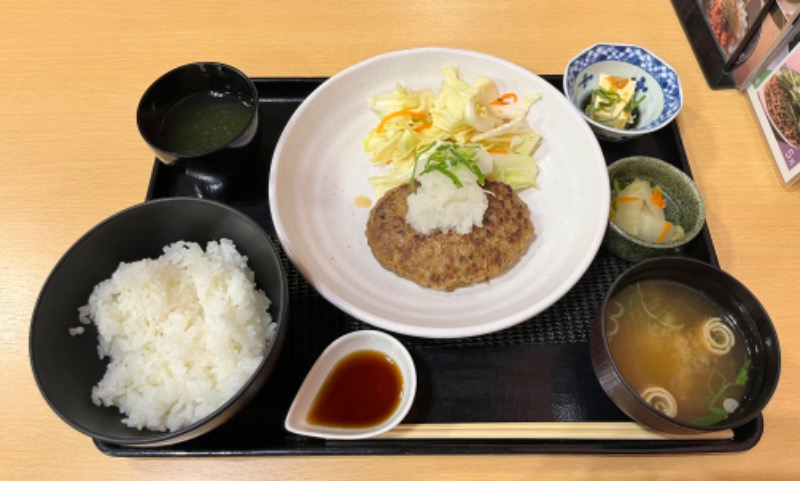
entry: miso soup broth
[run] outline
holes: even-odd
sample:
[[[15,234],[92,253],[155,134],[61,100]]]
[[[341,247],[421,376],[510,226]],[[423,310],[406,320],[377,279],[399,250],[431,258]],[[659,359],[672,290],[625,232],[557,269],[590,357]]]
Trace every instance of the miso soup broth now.
[[[657,280],[645,280],[625,287],[611,298],[606,309],[606,335],[612,359],[625,379],[646,401],[665,414],[681,421],[696,425],[713,425],[725,419],[739,407],[744,396],[751,362],[747,345],[737,327],[727,319],[722,309],[704,295],[685,285],[673,281]]]

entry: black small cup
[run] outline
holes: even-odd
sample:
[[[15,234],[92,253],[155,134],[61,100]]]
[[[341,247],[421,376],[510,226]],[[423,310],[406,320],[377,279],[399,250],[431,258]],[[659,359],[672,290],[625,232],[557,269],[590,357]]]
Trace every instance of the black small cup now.
[[[258,96],[256,86],[242,71],[225,64],[214,62],[197,62],[178,67],[161,76],[143,94],[137,109],[137,123],[140,133],[160,161],[182,171],[190,180],[198,196],[215,198],[214,194],[232,177],[242,161],[253,156],[252,147],[259,131]],[[222,119],[221,108],[228,108],[232,101],[237,109],[237,122],[226,126],[225,135],[219,138],[217,143],[180,147],[166,134],[179,123],[183,121],[189,105],[198,106],[198,100],[203,101],[202,108],[194,108],[195,116],[217,116],[203,120],[212,122]],[[199,129],[198,140],[208,140],[207,133]],[[228,103],[223,107],[222,102]]]

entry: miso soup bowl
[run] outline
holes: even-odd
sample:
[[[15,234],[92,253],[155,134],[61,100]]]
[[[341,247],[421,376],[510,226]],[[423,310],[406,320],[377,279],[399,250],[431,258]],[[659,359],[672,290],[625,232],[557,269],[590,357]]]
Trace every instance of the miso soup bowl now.
[[[720,269],[702,261],[684,257],[664,257],[645,261],[635,265],[622,274],[612,285],[599,308],[593,321],[590,337],[591,358],[594,370],[603,389],[620,410],[635,421],[650,428],[668,433],[697,434],[734,428],[755,419],[768,404],[776,388],[780,372],[780,350],[776,332],[767,312],[752,292],[736,279]],[[749,347],[749,353],[752,363],[747,386],[742,402],[724,421],[708,426],[700,426],[681,421],[664,414],[642,399],[627,381],[615,362],[609,349],[606,328],[606,308],[612,297],[626,287],[641,281],[653,279],[668,280],[683,284],[703,294],[716,304],[742,335]]]

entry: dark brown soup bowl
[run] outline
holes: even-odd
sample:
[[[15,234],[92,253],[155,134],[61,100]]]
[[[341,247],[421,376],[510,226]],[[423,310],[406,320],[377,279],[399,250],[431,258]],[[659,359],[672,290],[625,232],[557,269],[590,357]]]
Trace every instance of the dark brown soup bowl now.
[[[780,353],[777,335],[769,315],[751,291],[729,274],[707,263],[684,257],[662,257],[644,261],[631,267],[616,280],[607,293],[595,316],[590,335],[591,356],[594,370],[603,389],[620,410],[634,420],[650,428],[671,433],[700,433],[734,428],[746,423],[759,415],[771,398],[778,382],[780,371]],[[613,296],[626,287],[645,280],[666,280],[680,283],[702,294],[719,307],[745,341],[751,361],[749,376],[741,404],[725,419],[709,426],[691,424],[666,415],[643,400],[627,381],[616,364],[609,349],[606,328],[606,317],[607,307]]]
[[[33,312],[29,337],[29,352],[33,375],[41,393],[52,409],[69,425],[94,439],[114,444],[136,446],[159,446],[172,444],[194,438],[219,426],[230,418],[255,396],[275,368],[287,330],[288,312],[288,293],[286,279],[278,253],[263,229],[243,213],[219,203],[193,198],[173,198],[142,203],[115,214],[94,227],[76,242],[56,264],[43,286]],[[108,359],[99,360],[97,330],[94,324],[84,325],[84,334],[71,336],[68,329],[81,325],[78,320],[78,307],[86,304],[95,285],[111,276],[120,263],[161,256],[164,246],[180,240],[195,242],[205,248],[207,242],[222,238],[231,239],[240,253],[248,258],[247,265],[255,273],[255,283],[271,301],[269,312],[277,327],[274,340],[260,365],[235,395],[205,418],[178,430],[162,432],[129,427],[121,422],[123,416],[116,407],[96,406],[91,399],[92,389],[104,375]]]

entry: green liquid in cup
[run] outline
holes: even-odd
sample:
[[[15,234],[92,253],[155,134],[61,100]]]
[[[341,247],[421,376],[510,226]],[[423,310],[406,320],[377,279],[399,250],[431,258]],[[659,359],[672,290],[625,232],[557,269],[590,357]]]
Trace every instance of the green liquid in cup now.
[[[158,141],[162,148],[179,154],[192,155],[210,152],[226,145],[241,134],[252,118],[253,106],[233,96],[215,93],[202,92],[191,96],[179,102],[165,115],[158,133]]]

